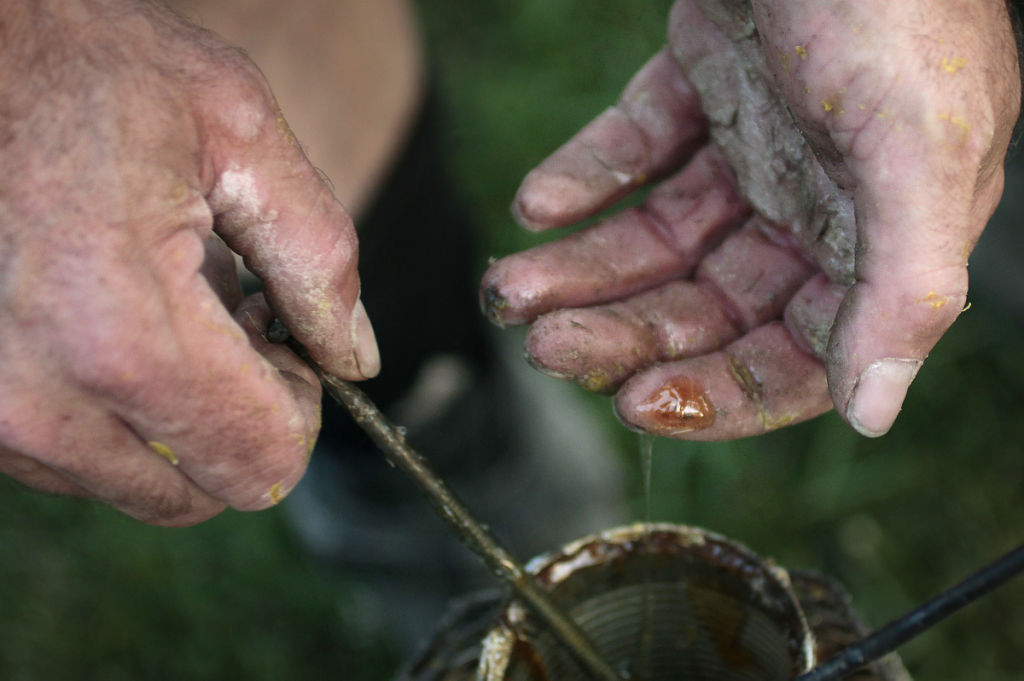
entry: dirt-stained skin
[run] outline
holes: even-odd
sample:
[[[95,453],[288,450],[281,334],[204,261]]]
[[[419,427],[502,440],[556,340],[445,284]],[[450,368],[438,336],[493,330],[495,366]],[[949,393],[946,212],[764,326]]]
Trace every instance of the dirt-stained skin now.
[[[644,183],[666,178],[639,206],[612,215],[588,230],[500,260],[485,274],[482,302],[493,321],[534,324],[527,338],[527,358],[539,370],[615,396],[616,412],[629,427],[671,437],[721,439],[752,435],[813,417],[834,406],[859,433],[877,437],[891,428],[909,387],[931,348],[965,307],[968,257],[1004,186],[1001,166],[1021,99],[1015,43],[1003,0],[814,0],[676,0],[669,19],[669,48],[652,58],[630,82],[622,99],[525,177],[514,202],[515,216],[530,230],[552,229],[591,216]],[[638,410],[685,380],[700,385],[715,417],[683,425]]]

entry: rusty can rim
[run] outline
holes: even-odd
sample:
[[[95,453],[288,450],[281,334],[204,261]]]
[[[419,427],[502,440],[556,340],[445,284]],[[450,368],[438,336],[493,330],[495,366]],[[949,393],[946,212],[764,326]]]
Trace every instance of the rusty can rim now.
[[[815,664],[815,639],[785,569],[762,557],[741,543],[717,533],[695,526],[659,522],[655,523],[636,523],[614,527],[571,541],[560,548],[540,555],[528,562],[526,568],[544,588],[553,588],[582,569],[625,559],[638,551],[655,552],[667,555],[687,555],[724,574],[741,577],[748,584],[758,607],[784,621],[796,623],[785,631],[796,675],[810,670]],[[497,623],[484,639],[478,672],[480,681],[502,681],[513,651],[529,612],[513,598],[503,606]]]

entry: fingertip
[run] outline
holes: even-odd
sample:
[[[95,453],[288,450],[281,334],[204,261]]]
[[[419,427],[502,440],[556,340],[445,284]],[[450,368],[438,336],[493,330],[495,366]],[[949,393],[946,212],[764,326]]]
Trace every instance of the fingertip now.
[[[668,50],[662,50],[651,58],[632,78],[616,104],[606,109],[527,175],[517,193],[512,212],[518,223],[529,230],[538,231],[575,223],[606,208],[652,180],[658,179],[684,163],[707,139],[707,123],[699,99]]]
[[[509,209],[514,221],[521,227],[531,231],[537,231],[532,228],[532,224],[526,213],[527,209],[522,205],[521,195],[523,191],[521,186],[511,204]]]
[[[539,317],[531,326],[525,339],[524,348],[527,360],[534,368],[551,377],[575,382],[589,392],[611,394],[641,366],[653,360],[657,354],[653,339],[647,325],[640,319],[622,307],[608,306],[600,308],[559,310]],[[632,348],[632,354],[623,356],[622,347]]]
[[[305,347],[311,357],[328,373],[344,380],[361,381],[375,377],[381,370],[381,357],[372,323],[361,300],[357,298],[348,314],[331,312],[332,320],[318,319],[319,328],[313,328],[308,325],[292,329],[294,335]],[[344,321],[336,321],[335,316]]]
[[[357,300],[353,310],[350,327],[352,336],[352,345],[356,368],[361,378],[369,379],[378,375],[381,368],[381,357],[372,324],[361,300]]]
[[[900,411],[910,385],[916,376],[922,364],[922,360],[893,358],[886,358],[872,363],[859,376],[845,412],[846,419],[855,430],[868,437],[879,437],[888,432],[894,423]]]
[[[504,291],[507,286],[507,278],[510,267],[509,258],[516,259],[514,255],[496,262],[486,271],[482,278],[479,294],[480,309],[489,321],[500,328],[504,328],[510,324],[518,324],[528,320],[521,319],[513,305],[513,301]]]
[[[713,391],[701,377],[712,374],[718,367],[713,366],[721,357],[719,353],[688,361],[666,364],[638,374],[629,379],[617,393],[614,403],[615,414],[623,424],[632,430],[673,438],[687,438],[714,425],[717,417],[717,411],[711,395]]]
[[[799,347],[781,322],[772,322],[756,329],[734,341],[721,350],[689,359],[657,365],[635,375],[624,384],[616,398],[616,414],[630,427],[657,435],[681,439],[711,441],[748,437],[794,424],[822,414],[831,407],[823,365]]]
[[[548,171],[542,166],[527,174],[518,190],[511,207],[512,216],[519,225],[532,232],[539,232],[572,223],[586,216],[592,202],[585,185],[575,178],[565,173]]]
[[[879,437],[888,432],[896,421],[911,384],[929,353],[963,309],[966,287],[961,267],[909,275],[907,269],[894,266],[891,272],[874,272],[877,280],[857,282],[846,294],[839,308],[829,340],[826,357],[829,390],[835,408],[857,432],[868,437]]]

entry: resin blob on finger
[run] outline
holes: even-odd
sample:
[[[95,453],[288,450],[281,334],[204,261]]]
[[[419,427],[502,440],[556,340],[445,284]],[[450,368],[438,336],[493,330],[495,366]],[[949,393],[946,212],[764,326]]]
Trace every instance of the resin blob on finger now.
[[[635,429],[661,436],[699,440],[722,440],[755,435],[820,415],[831,407],[823,364],[800,348],[782,322],[772,322],[749,333],[718,352],[687,360],[659,365],[638,374],[624,384],[615,400],[616,413],[625,424]]]

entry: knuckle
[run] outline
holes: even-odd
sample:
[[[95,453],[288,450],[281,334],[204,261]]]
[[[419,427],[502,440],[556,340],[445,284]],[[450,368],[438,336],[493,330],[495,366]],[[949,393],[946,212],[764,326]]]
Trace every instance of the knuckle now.
[[[345,285],[356,273],[356,266],[358,247],[354,227],[350,217],[341,210],[335,227],[326,231],[323,238],[310,255],[311,270],[329,278],[328,284]],[[316,200],[326,207],[334,203],[333,198],[326,189]]]
[[[250,475],[229,495],[233,500],[230,505],[238,510],[262,510],[278,504],[295,488],[305,471],[311,450],[311,442],[303,432],[294,431],[282,439],[255,465],[250,464]]]
[[[260,139],[267,130],[281,126],[283,121],[270,85],[259,67],[242,51],[225,47],[218,55],[216,67],[218,77],[213,79],[214,86],[208,90],[210,110],[216,121],[220,130],[232,136],[239,142],[254,142]]]
[[[225,424],[217,441],[231,445],[221,446],[207,456],[203,464],[204,471],[192,476],[209,495],[227,503],[236,510],[260,510],[277,504],[293,489],[303,475],[310,456],[315,436],[298,410],[283,405],[238,417],[232,424]]]
[[[178,363],[165,351],[166,345],[140,335],[106,333],[99,337],[95,336],[80,344],[67,355],[69,373],[79,385],[93,394],[120,402],[134,402],[159,386],[167,387],[164,378],[174,376],[173,367]]]

